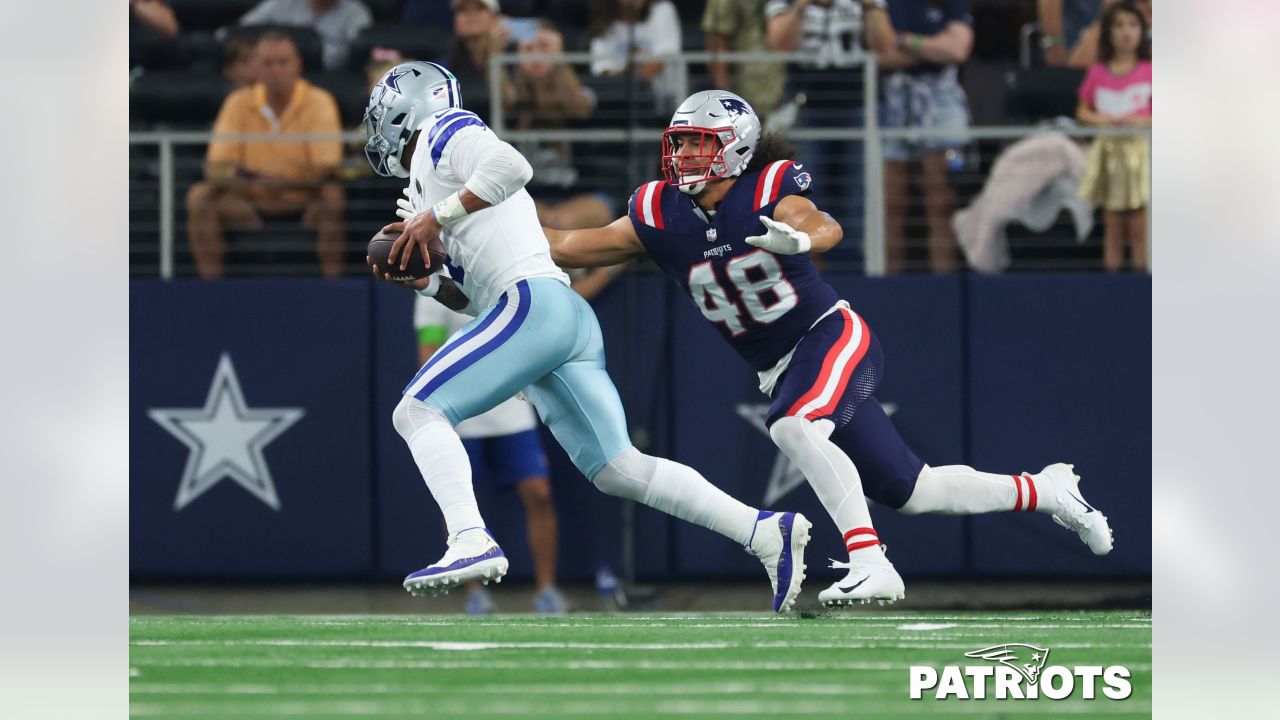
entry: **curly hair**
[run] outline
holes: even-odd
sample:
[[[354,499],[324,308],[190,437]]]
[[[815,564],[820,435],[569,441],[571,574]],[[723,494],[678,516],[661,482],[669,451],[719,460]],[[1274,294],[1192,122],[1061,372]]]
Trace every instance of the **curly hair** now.
[[[760,170],[769,164],[778,160],[793,159],[795,152],[794,146],[779,132],[768,132],[763,135],[752,157],[743,173],[748,173]]]

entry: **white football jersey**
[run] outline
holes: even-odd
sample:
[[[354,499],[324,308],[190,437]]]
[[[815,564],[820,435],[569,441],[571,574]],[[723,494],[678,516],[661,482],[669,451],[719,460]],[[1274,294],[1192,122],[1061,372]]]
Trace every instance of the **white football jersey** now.
[[[449,259],[449,274],[460,283],[471,304],[463,311],[474,316],[496,302],[504,291],[519,280],[537,277],[552,277],[568,284],[568,277],[552,260],[548,243],[538,220],[533,200],[524,188],[520,187],[502,202],[463,217],[442,231],[441,240]],[[410,163],[409,197],[415,211],[422,212],[462,188],[475,172],[481,159],[498,145],[506,145],[473,113],[455,108],[436,113],[419,125],[420,135]]]
[[[460,422],[454,429],[463,439],[497,437],[531,430],[537,428],[537,415],[531,403],[513,396],[487,412]],[[430,326],[439,326],[446,328],[446,336],[452,336],[472,318],[450,310],[434,299],[418,296],[415,304],[414,329]]]

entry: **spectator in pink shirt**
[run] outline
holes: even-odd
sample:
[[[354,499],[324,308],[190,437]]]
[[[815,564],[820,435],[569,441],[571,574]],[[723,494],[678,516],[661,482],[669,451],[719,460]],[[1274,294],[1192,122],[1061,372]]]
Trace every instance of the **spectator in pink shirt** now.
[[[1102,17],[1098,51],[1099,62],[1091,67],[1080,89],[1077,117],[1082,123],[1104,127],[1150,128],[1152,116],[1152,76],[1151,49],[1146,20],[1130,1],[1111,4]],[[1081,196],[1105,210],[1104,265],[1109,272],[1124,268],[1124,252],[1128,247],[1131,267],[1137,270],[1146,270],[1146,224],[1145,207],[1149,200],[1150,178],[1149,143],[1145,134],[1098,137],[1092,144],[1080,190]]]

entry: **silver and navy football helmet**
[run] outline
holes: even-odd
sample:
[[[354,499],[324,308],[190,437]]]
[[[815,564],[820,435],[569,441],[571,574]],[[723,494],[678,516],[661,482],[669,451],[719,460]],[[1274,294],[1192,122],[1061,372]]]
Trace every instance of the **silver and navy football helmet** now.
[[[710,179],[735,177],[745,170],[761,138],[762,128],[759,117],[745,99],[731,92],[720,90],[708,90],[692,94],[677,108],[662,139],[662,166],[668,182],[690,196],[701,193]],[[683,151],[678,151],[674,140],[679,137]]]
[[[401,160],[402,151],[419,124],[429,116],[442,110],[462,107],[457,78],[447,69],[434,62],[410,61],[397,65],[386,72],[372,90],[364,118],[368,139],[365,149],[366,157],[379,176],[406,178],[410,175]]]

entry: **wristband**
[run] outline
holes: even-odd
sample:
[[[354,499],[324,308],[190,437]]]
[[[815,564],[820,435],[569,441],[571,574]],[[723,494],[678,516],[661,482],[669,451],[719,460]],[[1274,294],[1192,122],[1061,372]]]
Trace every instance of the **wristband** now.
[[[460,219],[464,217],[468,214],[462,203],[457,191],[437,203],[433,207],[433,212],[438,222],[443,226],[448,226]]]
[[[1065,38],[1061,35],[1047,35],[1042,37],[1039,43],[1041,48],[1042,49],[1046,50],[1057,45],[1065,45]]]
[[[428,298],[433,297],[438,293],[442,285],[442,276],[439,274],[431,274],[428,279],[428,285],[423,288],[414,290],[417,294]]]
[[[918,53],[923,45],[923,38],[919,35],[913,34],[909,36],[907,43],[908,50],[913,53]]]

